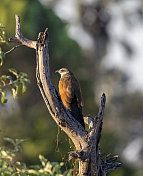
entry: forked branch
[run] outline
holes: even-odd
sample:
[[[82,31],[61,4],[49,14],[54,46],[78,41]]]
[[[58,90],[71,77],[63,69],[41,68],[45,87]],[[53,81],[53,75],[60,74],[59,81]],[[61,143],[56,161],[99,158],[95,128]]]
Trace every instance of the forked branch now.
[[[99,113],[95,119],[90,117],[85,117],[85,123],[89,125],[89,130],[87,131],[83,128],[81,124],[77,121],[75,119],[70,113],[64,106],[58,93],[54,87],[51,81],[50,72],[49,60],[48,39],[48,28],[43,32],[39,33],[38,40],[36,41],[32,41],[26,38],[22,35],[20,20],[18,15],[16,15],[16,32],[15,36],[8,41],[16,42],[36,50],[36,55],[37,63],[36,72],[37,84],[39,88],[48,109],[52,117],[60,128],[71,138],[77,150],[69,153],[70,158],[76,158],[79,162],[79,176],[105,176],[109,172],[120,166],[120,163],[114,161],[118,158],[116,156],[112,157],[108,156],[103,159],[102,155],[100,152],[100,142],[104,111],[105,107],[106,98],[105,94],[102,95],[99,109]]]

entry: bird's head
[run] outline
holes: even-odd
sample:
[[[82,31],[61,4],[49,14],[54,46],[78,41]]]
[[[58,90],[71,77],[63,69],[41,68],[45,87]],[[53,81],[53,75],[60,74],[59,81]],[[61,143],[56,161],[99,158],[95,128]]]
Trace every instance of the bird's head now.
[[[62,77],[66,75],[72,74],[70,73],[72,72],[68,69],[66,68],[62,68],[56,71],[57,74],[58,72],[61,76]]]

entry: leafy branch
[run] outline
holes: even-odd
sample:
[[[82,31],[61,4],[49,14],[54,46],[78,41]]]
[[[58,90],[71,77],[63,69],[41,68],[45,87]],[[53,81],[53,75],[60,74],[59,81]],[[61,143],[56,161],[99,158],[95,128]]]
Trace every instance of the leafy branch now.
[[[29,167],[28,168],[26,164],[16,160],[16,157],[17,153],[22,151],[21,143],[25,141],[26,140],[20,139],[14,139],[6,137],[6,138],[3,139],[13,145],[13,147],[12,149],[8,149],[6,150],[2,148],[0,148],[0,175],[5,176],[17,175],[18,176],[44,176],[42,175],[51,176],[71,176],[72,170],[69,170],[65,171],[62,173],[61,169],[64,164],[62,161],[61,163],[55,162],[49,162],[44,156],[40,155],[39,156],[40,164],[38,165],[34,165]]]
[[[8,69],[8,70],[12,76],[8,75],[4,75],[0,76],[0,88],[1,100],[2,104],[6,103],[7,101],[6,96],[6,92],[5,90],[7,87],[11,89],[14,100],[17,98],[18,94],[20,91],[21,89],[23,94],[24,93],[26,92],[26,83],[30,83],[29,78],[28,80],[28,76],[27,74],[22,72],[18,72],[16,69],[12,68]],[[3,43],[7,44],[6,39],[5,33],[5,29],[3,25],[0,24],[0,44],[4,44]],[[13,50],[13,49],[8,52],[4,53],[1,48],[0,46],[0,66],[2,66],[4,61],[5,55],[7,53],[8,53]]]
[[[10,67],[9,72],[14,76],[7,75],[2,75],[0,78],[0,85],[1,101],[2,103],[6,103],[7,101],[6,97],[6,93],[5,88],[9,87],[11,89],[14,100],[17,98],[18,94],[20,91],[21,89],[23,94],[26,92],[26,83],[30,83],[29,78],[28,80],[28,75],[25,73],[21,72],[17,72],[15,69],[11,68]],[[14,80],[13,76],[14,77],[16,78]]]

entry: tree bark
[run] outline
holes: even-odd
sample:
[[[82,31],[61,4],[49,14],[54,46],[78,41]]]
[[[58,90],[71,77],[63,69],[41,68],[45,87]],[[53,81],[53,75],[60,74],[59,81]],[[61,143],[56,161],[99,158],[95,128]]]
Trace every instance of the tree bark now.
[[[15,14],[16,22],[16,32],[15,37],[9,39],[9,41],[19,42],[21,44],[36,50],[36,55],[37,63],[36,72],[37,84],[40,90],[47,107],[52,117],[60,128],[66,133],[73,142],[75,146],[76,151],[69,152],[69,159],[76,158],[79,162],[79,174],[77,175],[84,176],[106,176],[110,172],[120,166],[120,162],[115,162],[118,156],[111,157],[110,154],[104,157],[100,152],[100,142],[104,111],[105,107],[106,97],[104,93],[102,95],[98,114],[96,118],[86,117],[84,118],[85,122],[89,126],[89,130],[87,131],[83,128],[81,124],[77,121],[75,119],[70,113],[64,106],[61,100],[60,96],[54,87],[51,81],[50,72],[49,60],[48,39],[48,28],[43,32],[39,33],[37,41],[32,41],[23,37],[21,30],[21,26],[19,16]]]

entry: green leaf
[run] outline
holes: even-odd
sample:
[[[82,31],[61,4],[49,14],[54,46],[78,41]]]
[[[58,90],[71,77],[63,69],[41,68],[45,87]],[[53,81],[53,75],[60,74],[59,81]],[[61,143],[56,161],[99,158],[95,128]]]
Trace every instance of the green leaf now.
[[[6,40],[5,32],[5,28],[1,23],[0,26],[0,43],[7,43]]]
[[[24,79],[20,79],[20,81],[22,85],[22,93],[24,94],[26,91],[26,86],[23,80]]]
[[[12,90],[12,92],[14,100],[16,100],[17,96],[17,92],[18,93],[16,89],[14,88],[10,89]]]
[[[40,155],[39,154],[39,158],[41,162],[43,167],[45,167],[47,162],[47,160],[44,156]]]
[[[5,82],[7,78],[7,76],[6,75],[2,75],[0,78],[0,82],[2,82],[5,87],[6,83],[7,82]]]
[[[16,84],[16,88],[17,94],[18,96],[18,92],[19,93],[21,88],[21,84],[19,82]]]
[[[63,175],[64,176],[72,176],[72,169],[65,171]]]
[[[5,91],[1,91],[2,96],[1,99],[2,104],[7,103],[6,94],[6,92]]]
[[[0,66],[4,65],[3,64],[3,58],[0,52]]]
[[[20,72],[21,76],[24,77],[28,77],[27,73]]]
[[[23,95],[26,91],[26,86],[23,82],[22,89],[22,90]]]
[[[18,72],[15,70],[17,69],[11,68],[7,70],[9,70],[9,72],[10,72],[16,76],[17,78],[19,76]]]
[[[16,145],[18,145],[26,141],[26,139],[15,139]]]
[[[30,80],[27,78],[23,78],[23,81],[26,82],[30,83]]]
[[[0,47],[0,66],[4,65],[3,64],[3,59],[5,58],[5,54],[4,53],[1,49]]]
[[[14,145],[15,147],[15,143],[14,139],[6,137],[3,138],[3,139],[8,142]]]
[[[11,88],[13,96],[13,97],[15,101],[18,95],[18,93],[20,90],[21,85],[18,83],[14,83],[12,86],[12,90]]]
[[[4,65],[3,64],[3,58],[0,54],[0,66]]]
[[[0,80],[6,80],[7,78],[7,76],[6,75],[2,75],[0,78]]]

